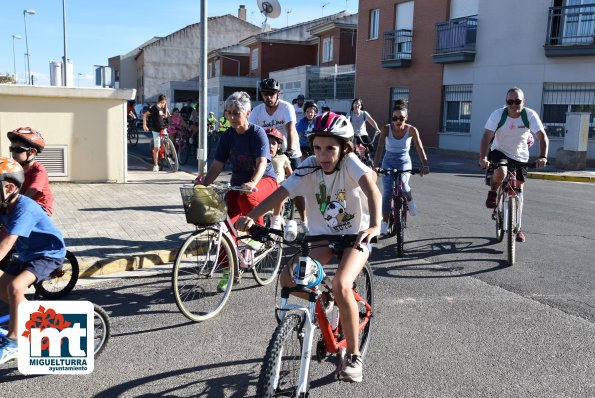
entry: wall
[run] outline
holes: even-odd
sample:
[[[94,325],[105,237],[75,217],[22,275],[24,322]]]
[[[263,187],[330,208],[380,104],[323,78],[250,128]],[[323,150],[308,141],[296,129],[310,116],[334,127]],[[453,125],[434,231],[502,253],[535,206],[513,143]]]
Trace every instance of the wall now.
[[[595,82],[595,56],[546,58],[543,46],[546,40],[548,13],[548,9],[553,3],[549,0],[536,0],[528,2],[513,0],[502,0],[497,2],[486,0],[479,0],[478,24],[475,62],[444,65],[443,85],[464,84],[473,84],[471,124],[471,134],[465,135],[440,134],[440,148],[478,152],[485,123],[492,111],[504,105],[505,96],[509,88],[516,86],[522,88],[525,94],[526,106],[542,114],[542,95],[544,82],[574,83]],[[563,146],[563,138],[550,138],[549,156],[554,157],[557,148]],[[588,154],[589,160],[595,158],[595,142],[590,139]],[[536,144],[531,150],[531,155],[536,155],[540,145]]]
[[[75,88],[9,85],[0,85],[0,151],[1,156],[9,156],[6,132],[19,127],[28,126],[40,131],[43,135],[48,145],[67,145],[68,168],[66,177],[52,177],[51,181],[94,182],[125,182],[127,165],[126,158],[126,101],[134,97],[135,92],[131,89]]]

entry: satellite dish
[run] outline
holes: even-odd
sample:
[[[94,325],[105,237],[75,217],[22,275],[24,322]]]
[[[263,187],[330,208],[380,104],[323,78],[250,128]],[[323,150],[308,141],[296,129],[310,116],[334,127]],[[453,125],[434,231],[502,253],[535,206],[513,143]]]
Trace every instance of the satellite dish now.
[[[281,12],[281,7],[278,0],[257,0],[258,7],[261,13],[265,15],[265,19],[270,17],[271,18],[276,18],[280,16]]]

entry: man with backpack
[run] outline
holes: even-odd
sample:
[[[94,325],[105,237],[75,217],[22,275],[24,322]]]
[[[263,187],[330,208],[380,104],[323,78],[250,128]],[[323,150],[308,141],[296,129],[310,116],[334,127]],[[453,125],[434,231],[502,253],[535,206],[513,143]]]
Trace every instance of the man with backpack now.
[[[508,90],[506,97],[506,106],[493,111],[485,125],[485,131],[481,140],[479,165],[484,169],[488,168],[490,163],[498,163],[505,158],[510,165],[517,165],[521,166],[516,175],[517,185],[521,190],[519,194],[519,230],[516,237],[517,242],[525,242],[525,234],[520,230],[523,201],[522,188],[527,170],[526,165],[529,159],[529,147],[532,142],[532,132],[540,142],[540,154],[536,161],[536,168],[543,168],[547,163],[548,146],[549,141],[542,123],[538,115],[534,110],[524,107],[525,99],[523,91],[516,86]],[[507,170],[505,166],[501,166],[495,169],[491,181],[491,185],[486,201],[486,207],[494,209],[497,205],[497,189],[505,178]]]

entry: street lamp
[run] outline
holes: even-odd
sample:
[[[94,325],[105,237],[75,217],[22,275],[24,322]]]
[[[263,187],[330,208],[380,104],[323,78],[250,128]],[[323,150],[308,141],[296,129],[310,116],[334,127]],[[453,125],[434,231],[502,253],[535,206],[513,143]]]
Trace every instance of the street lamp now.
[[[15,84],[17,81],[16,62],[15,47],[15,39],[19,40],[23,38],[22,37],[18,35],[12,35],[13,43],[13,63],[14,68]]]
[[[84,75],[83,74],[79,72],[77,78],[77,86],[81,87],[80,86],[80,76]]]
[[[24,11],[23,9],[24,21],[25,30],[26,50],[27,57],[28,83],[32,84],[31,72],[30,67],[30,57],[28,45],[27,27],[26,20],[26,15],[35,15],[35,10],[29,9],[25,9]]]

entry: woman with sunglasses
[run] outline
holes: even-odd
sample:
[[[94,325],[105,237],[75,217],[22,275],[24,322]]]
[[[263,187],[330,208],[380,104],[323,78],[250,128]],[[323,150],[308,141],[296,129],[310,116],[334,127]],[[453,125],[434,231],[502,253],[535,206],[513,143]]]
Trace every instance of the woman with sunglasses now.
[[[406,123],[408,113],[407,102],[401,99],[396,101],[392,114],[392,118],[391,123],[386,125],[382,128],[374,161],[375,169],[381,165],[383,169],[390,169],[409,170],[413,167],[409,152],[412,140],[414,143],[423,167],[420,172],[421,177],[429,173],[428,162],[418,130],[413,126]],[[391,197],[393,178],[392,176],[383,176],[384,190],[382,201],[382,213],[381,234],[387,234],[389,214],[391,205]],[[409,211],[411,215],[417,215],[417,210],[416,205],[412,197],[411,189],[408,183],[410,177],[410,173],[403,173],[401,178],[403,183],[404,192],[407,198]],[[386,154],[382,156],[386,148]]]
[[[490,163],[500,163],[501,160],[505,159],[512,164],[526,165],[529,159],[529,147],[532,143],[532,131],[540,142],[540,155],[536,161],[536,168],[546,167],[549,141],[542,123],[538,115],[534,110],[524,107],[525,101],[524,93],[519,87],[513,87],[507,92],[505,101],[506,105],[492,112],[486,124],[480,147],[480,156],[479,165],[484,169],[488,168]],[[497,208],[497,189],[501,184],[507,172],[506,167],[501,166],[494,170],[491,180],[491,186],[486,199],[486,207],[492,209]],[[516,236],[516,242],[524,242],[526,238],[521,229],[521,223],[523,203],[522,190],[519,195],[520,203],[520,214],[518,222],[519,229]],[[526,172],[526,167],[522,167],[516,174],[518,188],[523,188]]]

